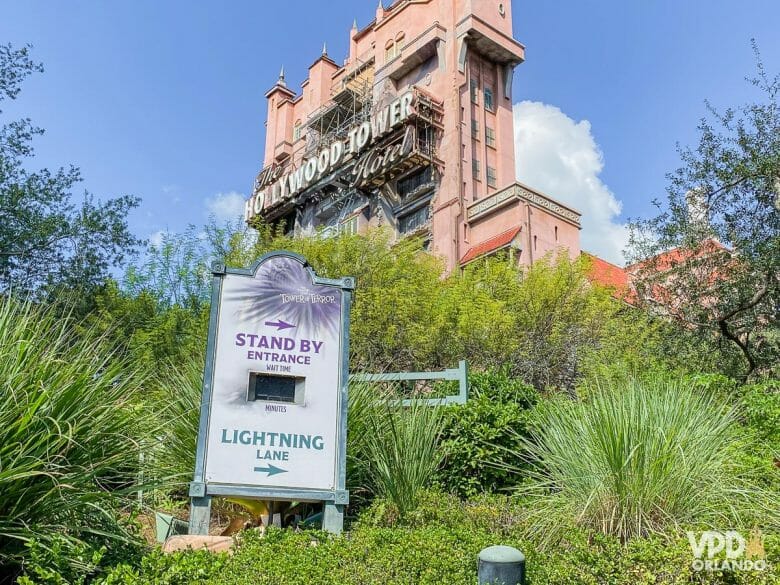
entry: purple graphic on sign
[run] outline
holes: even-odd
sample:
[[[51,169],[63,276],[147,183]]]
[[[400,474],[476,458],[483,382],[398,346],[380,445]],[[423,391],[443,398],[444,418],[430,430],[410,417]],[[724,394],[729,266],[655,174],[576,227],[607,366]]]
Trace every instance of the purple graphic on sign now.
[[[248,281],[236,287],[230,294],[229,300],[239,302],[244,317],[253,320],[262,320],[265,325],[295,336],[304,335],[317,337],[337,335],[340,326],[341,306],[341,291],[332,287],[313,284],[310,273],[300,262],[288,257],[276,257],[268,260],[259,267],[254,279]]]
[[[279,331],[295,327],[295,325],[286,322],[280,319],[280,320],[275,322],[273,321],[266,321],[265,324],[266,326],[275,327]]]

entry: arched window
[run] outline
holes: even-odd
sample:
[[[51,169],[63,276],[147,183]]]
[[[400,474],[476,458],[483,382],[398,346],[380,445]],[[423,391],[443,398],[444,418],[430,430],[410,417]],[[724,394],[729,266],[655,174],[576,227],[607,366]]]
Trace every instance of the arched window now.
[[[396,45],[394,40],[390,38],[387,42],[385,46],[385,62],[391,61],[396,55]]]
[[[300,120],[299,120],[295,122],[293,132],[293,143],[301,138],[302,127],[301,122]]]
[[[399,55],[403,46],[404,38],[405,36],[403,32],[399,32],[394,39],[389,39],[385,46],[385,63],[390,61]]]

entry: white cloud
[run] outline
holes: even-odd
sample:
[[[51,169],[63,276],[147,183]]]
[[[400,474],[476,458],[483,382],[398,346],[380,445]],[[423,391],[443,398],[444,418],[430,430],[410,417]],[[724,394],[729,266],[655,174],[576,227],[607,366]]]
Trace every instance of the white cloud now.
[[[586,120],[576,122],[556,107],[538,102],[523,101],[513,106],[516,156],[516,172],[518,180],[582,212],[581,248],[614,263],[624,264],[622,251],[628,240],[628,227],[615,219],[621,213],[622,204],[599,178],[604,165],[602,153],[591,132],[591,124]]]
[[[163,240],[168,231],[164,230],[160,230],[153,233],[148,236],[149,244],[153,246],[158,247],[163,243]]]
[[[217,220],[221,221],[234,220],[238,218],[243,217],[244,211],[245,196],[235,191],[225,193],[219,193],[212,197],[207,199],[205,203],[208,213],[215,216]]]

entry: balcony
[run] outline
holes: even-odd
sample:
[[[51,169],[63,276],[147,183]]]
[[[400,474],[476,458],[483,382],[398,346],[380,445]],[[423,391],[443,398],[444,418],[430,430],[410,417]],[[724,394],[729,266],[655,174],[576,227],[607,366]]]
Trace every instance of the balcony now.
[[[456,28],[456,35],[458,39],[464,38],[469,46],[492,61],[513,66],[523,62],[526,48],[519,42],[496,29],[475,15],[471,15],[459,22]]]
[[[289,159],[292,154],[292,144],[288,141],[285,140],[277,144],[274,149],[274,161],[280,163],[284,162],[285,160]]]
[[[440,44],[446,39],[446,29],[436,22],[419,35],[404,45],[399,55],[377,71],[377,78],[384,78],[388,77],[395,82],[437,54]]]

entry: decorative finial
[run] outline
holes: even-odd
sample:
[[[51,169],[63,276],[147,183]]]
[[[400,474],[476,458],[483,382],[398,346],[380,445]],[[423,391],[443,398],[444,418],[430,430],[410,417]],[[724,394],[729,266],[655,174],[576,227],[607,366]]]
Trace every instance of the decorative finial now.
[[[322,52],[322,56],[327,56],[327,49],[326,42],[324,42],[323,45]]]
[[[285,85],[285,76],[284,67],[282,64],[280,71],[278,82],[281,85]]]
[[[383,1],[381,0],[379,0],[378,7],[378,9],[380,9],[384,10]]]
[[[357,30],[358,28],[357,20],[358,19],[354,18],[352,28],[353,30]]]

